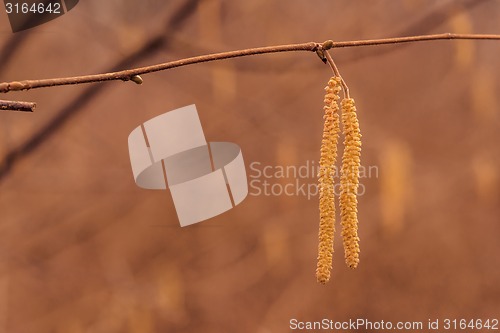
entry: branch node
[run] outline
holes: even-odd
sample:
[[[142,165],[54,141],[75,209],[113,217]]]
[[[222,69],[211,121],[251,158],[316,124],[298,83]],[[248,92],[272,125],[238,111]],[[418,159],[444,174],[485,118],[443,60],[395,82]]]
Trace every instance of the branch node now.
[[[2,93],[6,93],[10,91],[17,91],[28,90],[32,88],[32,87],[29,81],[24,81],[18,82],[20,81],[9,82],[11,83],[3,82],[5,83],[0,83],[0,92]]]
[[[19,91],[27,89],[29,89],[29,88],[25,86],[24,82],[22,82],[14,81],[9,84],[7,89],[10,91]]]

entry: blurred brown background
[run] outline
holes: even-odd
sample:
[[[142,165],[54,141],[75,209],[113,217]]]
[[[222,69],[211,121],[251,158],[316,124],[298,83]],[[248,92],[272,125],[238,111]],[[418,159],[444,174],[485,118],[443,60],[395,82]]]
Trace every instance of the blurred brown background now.
[[[196,104],[208,140],[235,142],[241,146],[249,175],[252,161],[273,166],[301,165],[318,159],[321,138],[323,89],[331,72],[313,53],[301,52],[265,55],[190,66],[144,76],[143,86],[121,82],[42,89],[8,94],[0,98],[35,101],[39,104],[35,114],[1,112],[0,121],[0,332],[144,332],[289,332],[289,319],[309,320],[363,318],[389,321],[500,317],[500,188],[500,109],[499,105],[500,41],[436,41],[401,45],[338,49],[332,53],[357,102],[363,138],[362,164],[377,167],[379,174],[362,180],[366,191],[359,201],[361,264],[354,272],[344,265],[340,238],[336,239],[333,276],[327,287],[315,282],[318,217],[317,199],[300,196],[250,196],[233,210],[197,225],[180,229],[169,192],[140,190],[133,182],[126,139],[132,129],[152,117],[184,105]],[[0,81],[60,77],[136,67],[208,53],[251,47],[332,39],[339,41],[446,32],[500,33],[500,2],[495,0],[451,1],[410,0],[344,1],[169,1],[87,0],[57,20],[25,32],[12,34],[5,12],[0,12]],[[278,179],[271,182],[287,182],[295,179]]]

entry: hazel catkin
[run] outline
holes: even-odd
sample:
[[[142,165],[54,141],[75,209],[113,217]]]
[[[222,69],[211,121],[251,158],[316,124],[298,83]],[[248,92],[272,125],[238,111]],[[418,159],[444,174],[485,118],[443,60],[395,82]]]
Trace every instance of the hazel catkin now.
[[[340,78],[336,77],[332,77],[325,88],[324,124],[318,175],[320,220],[319,231],[319,239],[317,265],[316,273],[317,281],[323,284],[329,281],[332,267],[333,245],[335,226],[334,184],[335,169],[335,165],[337,153],[337,144],[340,131],[339,106],[338,101],[341,88],[340,83]]]
[[[341,102],[342,110],[342,117],[343,133],[345,137],[340,180],[341,189],[340,198],[341,221],[343,242],[346,264],[352,268],[356,268],[359,262],[359,255],[360,251],[359,246],[357,209],[357,193],[359,185],[360,151],[361,153],[361,137],[358,119],[357,119],[355,103],[352,98],[346,98]]]

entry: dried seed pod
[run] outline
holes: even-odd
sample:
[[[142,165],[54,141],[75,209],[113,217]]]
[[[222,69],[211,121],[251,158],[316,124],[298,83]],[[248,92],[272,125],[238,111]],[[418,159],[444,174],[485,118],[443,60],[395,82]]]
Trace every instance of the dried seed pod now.
[[[342,100],[342,117],[343,133],[345,137],[340,181],[341,187],[340,202],[342,233],[346,264],[352,268],[356,268],[359,262],[359,246],[357,208],[357,192],[359,185],[360,151],[361,153],[361,137],[358,119],[356,114],[355,101],[351,98]]]
[[[334,185],[333,181],[335,174],[335,166],[337,154],[337,144],[340,131],[339,107],[338,103],[340,89],[340,78],[332,77],[328,83],[324,100],[324,123],[318,179],[319,184],[319,203],[320,217],[319,234],[318,257],[317,268],[316,273],[317,281],[323,284],[329,281],[332,267],[333,245],[335,225]]]

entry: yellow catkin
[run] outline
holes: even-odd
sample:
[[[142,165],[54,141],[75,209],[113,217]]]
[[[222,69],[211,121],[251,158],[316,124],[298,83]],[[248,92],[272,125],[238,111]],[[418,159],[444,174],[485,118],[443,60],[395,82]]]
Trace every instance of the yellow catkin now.
[[[337,153],[337,145],[340,129],[339,107],[338,102],[341,88],[340,83],[340,78],[336,77],[332,77],[325,88],[326,93],[324,101],[324,125],[321,149],[320,166],[318,176],[319,180],[319,202],[320,216],[319,235],[318,258],[316,274],[318,282],[325,284],[330,278],[332,263],[335,216],[334,195],[334,187],[335,165]]]
[[[345,137],[340,182],[341,187],[340,202],[342,233],[346,264],[352,268],[356,268],[359,262],[359,244],[358,229],[357,206],[357,192],[359,184],[360,153],[361,151],[361,137],[358,119],[357,118],[355,104],[353,98],[346,98],[341,102],[342,110],[342,117],[343,133]]]

